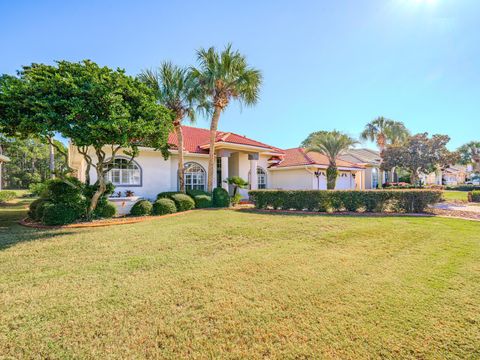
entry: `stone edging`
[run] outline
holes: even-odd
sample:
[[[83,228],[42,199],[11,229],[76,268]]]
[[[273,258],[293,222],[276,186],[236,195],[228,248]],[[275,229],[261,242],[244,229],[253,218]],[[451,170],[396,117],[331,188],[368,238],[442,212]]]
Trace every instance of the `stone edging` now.
[[[159,219],[176,216],[192,212],[194,210],[189,210],[187,211],[179,212],[171,214],[153,216],[131,217],[115,218],[106,220],[102,220],[89,222],[76,223],[60,226],[52,226],[44,225],[28,221],[28,218],[24,218],[18,222],[21,225],[27,227],[41,229],[59,229],[82,228],[104,227],[106,226],[121,225],[138,223],[143,221]]]

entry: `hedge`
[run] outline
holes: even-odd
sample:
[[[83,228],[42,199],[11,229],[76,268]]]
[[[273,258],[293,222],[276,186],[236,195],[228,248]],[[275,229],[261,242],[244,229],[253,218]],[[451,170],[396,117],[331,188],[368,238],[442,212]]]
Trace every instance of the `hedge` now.
[[[213,207],[219,208],[224,207],[229,207],[230,203],[230,197],[227,191],[220,187],[218,187],[213,190]]]
[[[14,191],[8,190],[3,190],[1,191],[0,192],[0,203],[8,201],[15,199],[17,195],[16,194]]]
[[[468,185],[464,184],[466,185],[447,186],[446,189],[447,190],[466,191],[480,191],[480,186],[478,185]]]
[[[186,211],[195,208],[195,203],[193,199],[188,195],[181,193],[178,194],[170,195],[170,199],[173,200],[176,206],[178,212]]]
[[[103,201],[98,203],[96,208],[94,212],[94,217],[99,218],[110,218],[114,217],[117,213],[117,208],[114,203],[105,200]]]
[[[171,214],[177,212],[177,209],[175,204],[174,201],[168,198],[161,198],[154,202],[152,212],[153,215],[160,215]]]
[[[51,203],[49,200],[40,198],[40,199],[35,200],[30,204],[29,209],[28,215],[30,219],[38,221],[42,220],[44,208],[45,204],[49,204]]]
[[[150,215],[152,211],[153,206],[152,205],[148,200],[138,200],[132,207],[130,211],[130,215],[137,216],[143,216]]]
[[[480,191],[478,190],[476,190],[469,193],[469,201],[474,202],[480,202]]]
[[[352,190],[348,191],[339,190],[331,191],[327,190],[297,191],[269,190],[255,190],[249,192],[250,198],[255,204],[256,208],[263,209],[270,208],[288,210],[292,209],[324,212],[329,211],[351,211],[380,212],[387,211],[396,212],[419,213],[424,212],[428,205],[432,205],[442,200],[442,192],[437,190],[420,190],[412,189],[410,190],[381,190],[359,191]]]

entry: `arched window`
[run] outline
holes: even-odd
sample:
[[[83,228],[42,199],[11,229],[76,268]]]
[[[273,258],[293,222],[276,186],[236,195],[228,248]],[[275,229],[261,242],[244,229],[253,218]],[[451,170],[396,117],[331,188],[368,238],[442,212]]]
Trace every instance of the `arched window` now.
[[[106,180],[110,182],[116,186],[141,186],[141,169],[137,163],[133,161],[128,160],[124,158],[116,158],[111,166],[111,170],[106,174]]]
[[[193,162],[189,162],[185,164],[184,169],[185,186],[186,190],[205,190],[206,180],[206,173],[203,167],[197,163]]]
[[[266,171],[262,168],[261,167],[257,167],[257,181],[258,189],[266,189],[267,185],[267,175]],[[250,171],[248,175],[249,177],[249,181],[251,184],[251,175]]]

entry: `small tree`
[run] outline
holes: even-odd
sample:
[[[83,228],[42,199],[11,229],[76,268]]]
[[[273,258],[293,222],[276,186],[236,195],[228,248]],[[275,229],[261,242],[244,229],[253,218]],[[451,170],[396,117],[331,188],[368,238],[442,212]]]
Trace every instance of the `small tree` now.
[[[336,181],[338,174],[336,162],[339,155],[357,143],[357,141],[347,135],[335,130],[333,131],[319,131],[309,135],[302,144],[306,146],[308,152],[317,152],[325,155],[329,161],[329,166],[327,169],[327,189],[335,189]]]
[[[238,204],[242,196],[238,193],[239,189],[244,189],[248,187],[248,182],[238,176],[233,176],[226,179],[225,182],[233,186],[233,194],[231,200],[232,204],[234,205]]]
[[[34,136],[55,147],[58,152],[68,158],[68,153],[54,144],[53,136],[58,133],[69,139],[86,161],[88,173],[93,166],[97,176],[97,187],[90,201],[86,215],[91,216],[97,205],[98,200],[106,190],[105,175],[110,169],[120,149],[133,159],[138,153],[138,145],[143,144],[162,151],[164,157],[168,156],[168,135],[172,128],[172,115],[167,109],[157,104],[154,92],[138,80],[125,74],[125,70],[102,67],[88,60],[77,63],[61,61],[54,66],[39,64],[23,67],[16,77],[6,75],[0,78],[0,130],[11,136]]]
[[[480,172],[480,141],[472,141],[466,144],[465,144],[458,149],[460,156],[460,161],[464,164],[474,164],[474,172]]]
[[[398,145],[388,146],[382,153],[382,169],[390,169],[394,167],[400,167],[409,171],[411,184],[415,184],[418,180],[421,173],[427,174],[440,169],[444,169],[453,164],[458,160],[458,154],[454,152],[450,152],[446,147],[450,139],[448,135],[433,135],[430,139],[427,132],[409,137],[404,145]]]

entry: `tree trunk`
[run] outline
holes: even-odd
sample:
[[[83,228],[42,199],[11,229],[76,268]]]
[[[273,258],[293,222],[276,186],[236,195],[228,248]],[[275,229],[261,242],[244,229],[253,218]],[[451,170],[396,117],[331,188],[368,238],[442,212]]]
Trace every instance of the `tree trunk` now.
[[[184,160],[183,137],[183,132],[182,130],[180,121],[176,121],[175,124],[176,124],[175,129],[177,135],[178,149],[178,173],[179,191],[181,192],[185,192],[184,169]]]
[[[215,160],[215,146],[216,134],[219,120],[221,112],[221,108],[219,106],[215,106],[214,112],[212,117],[210,129],[210,142],[209,153],[208,176],[207,182],[208,186],[208,191],[211,192],[213,191],[213,176],[215,168],[216,161]]]
[[[410,179],[411,185],[415,185],[415,184],[417,180],[417,174],[416,170],[412,170],[410,175]]]
[[[106,185],[103,170],[103,166],[98,166],[97,164],[97,177],[98,187],[96,191],[92,197],[87,212],[87,218],[90,219],[97,206],[99,200],[106,190]]]
[[[334,190],[336,185],[336,181],[338,174],[337,168],[336,165],[334,165],[330,164],[326,171],[327,183],[327,189],[330,190]]]
[[[55,178],[55,159],[54,148],[52,144],[50,144],[49,147],[50,156],[49,157],[49,162],[50,178]]]

